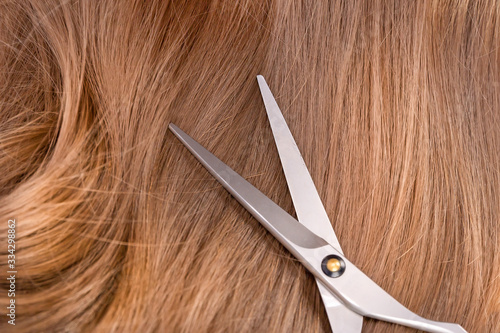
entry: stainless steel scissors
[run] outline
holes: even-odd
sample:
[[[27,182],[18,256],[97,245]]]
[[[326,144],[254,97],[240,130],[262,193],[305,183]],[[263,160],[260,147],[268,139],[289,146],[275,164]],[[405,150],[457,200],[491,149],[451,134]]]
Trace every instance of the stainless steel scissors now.
[[[362,272],[344,256],[339,243],[309,172],[282,114],[264,78],[260,74],[257,78],[288,185],[298,217],[298,221],[277,205],[270,199],[176,126],[170,123],[169,128],[200,162],[221,184],[244,207],[314,275],[325,306],[332,330],[336,333],[362,332],[363,316],[398,324],[429,332],[444,333],[461,333],[466,332],[460,325],[429,320],[421,317],[407,309]]]

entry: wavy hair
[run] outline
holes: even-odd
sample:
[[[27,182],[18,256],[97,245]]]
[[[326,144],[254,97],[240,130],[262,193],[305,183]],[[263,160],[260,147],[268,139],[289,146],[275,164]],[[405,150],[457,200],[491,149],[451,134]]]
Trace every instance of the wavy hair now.
[[[7,0],[0,2],[0,280],[0,309],[9,305],[7,275],[7,220],[16,220],[16,326],[9,325],[3,313],[0,322],[1,332],[329,332],[329,324],[313,277],[203,169],[166,128],[170,121],[178,125],[292,214],[293,208],[254,76],[262,73],[269,82],[313,177],[347,257],[409,309],[431,319],[458,323],[471,332],[500,332],[500,6],[498,1],[168,1],[23,1]],[[368,319],[364,323],[365,332],[413,332],[409,329]]]

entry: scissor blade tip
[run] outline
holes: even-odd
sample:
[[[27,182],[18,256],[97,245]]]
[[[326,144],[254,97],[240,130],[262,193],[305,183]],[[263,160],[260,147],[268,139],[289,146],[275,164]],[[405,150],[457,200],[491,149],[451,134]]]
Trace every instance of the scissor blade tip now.
[[[171,132],[178,138],[181,139],[185,133],[179,128],[174,124],[173,123],[169,123],[168,127]]]

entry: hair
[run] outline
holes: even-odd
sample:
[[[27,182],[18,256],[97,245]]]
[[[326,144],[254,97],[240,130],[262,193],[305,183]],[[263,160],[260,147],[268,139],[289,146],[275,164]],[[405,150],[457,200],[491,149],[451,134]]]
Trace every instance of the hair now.
[[[458,323],[471,332],[500,332],[500,7],[497,1],[216,1],[4,1],[0,3],[0,280],[0,309],[8,306],[7,221],[15,218],[16,326],[9,325],[4,313],[0,322],[0,331],[33,332],[255,332],[327,332],[331,329],[314,279],[301,264],[213,179],[168,130],[169,121],[178,125],[291,214],[293,207],[255,77],[263,73],[274,93],[307,164],[346,256],[385,290],[411,310],[429,319]],[[413,330],[366,318],[363,325],[366,332],[409,332]]]

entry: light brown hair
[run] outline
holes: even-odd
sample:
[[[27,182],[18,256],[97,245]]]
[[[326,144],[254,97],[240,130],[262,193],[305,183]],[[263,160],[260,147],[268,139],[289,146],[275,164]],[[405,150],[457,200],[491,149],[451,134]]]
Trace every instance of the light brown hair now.
[[[500,6],[498,1],[135,1],[5,1],[0,3],[0,309],[7,306],[7,220],[16,218],[16,327],[11,326],[2,312],[0,331],[31,332],[66,331],[119,332],[329,332],[329,325],[313,277],[203,169],[166,128],[173,121],[290,213],[294,213],[255,78],[262,73],[272,88],[315,182],[346,256],[382,287],[411,310],[430,319],[459,323],[470,332],[500,332],[499,224],[500,204]],[[404,327],[366,319],[365,332],[412,332]]]

